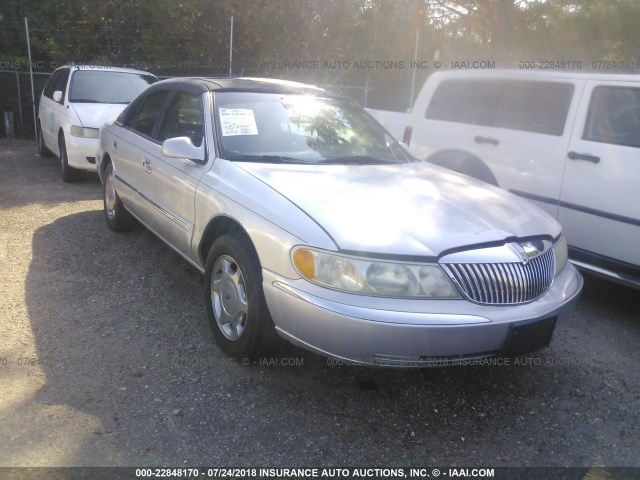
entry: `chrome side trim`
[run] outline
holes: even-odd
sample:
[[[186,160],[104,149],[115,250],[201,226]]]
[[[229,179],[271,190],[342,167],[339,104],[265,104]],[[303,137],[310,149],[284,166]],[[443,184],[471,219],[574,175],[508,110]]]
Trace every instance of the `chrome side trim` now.
[[[124,180],[119,175],[115,175],[115,178],[125,186],[131,190],[141,198],[151,205],[170,220],[175,223],[181,228],[186,231],[188,231],[189,225],[156,203],[140,191]]]
[[[569,261],[577,267],[597,276],[634,288],[640,289],[640,278],[630,275],[610,270],[584,262],[571,259]]]
[[[546,197],[531,193],[513,189],[509,189],[509,192],[520,196],[529,199],[552,205],[557,205],[562,208],[565,208],[596,216],[623,223],[635,226],[640,226],[640,218],[636,218],[596,209],[590,207]]]
[[[163,208],[141,192],[137,191],[138,196],[147,202],[155,208],[166,217],[170,220],[176,224],[181,228],[186,231],[188,231],[188,224],[181,220],[170,212]]]
[[[126,181],[120,176],[116,173],[114,176],[118,181],[131,190],[135,193],[137,193],[137,189],[136,189],[130,184]]]

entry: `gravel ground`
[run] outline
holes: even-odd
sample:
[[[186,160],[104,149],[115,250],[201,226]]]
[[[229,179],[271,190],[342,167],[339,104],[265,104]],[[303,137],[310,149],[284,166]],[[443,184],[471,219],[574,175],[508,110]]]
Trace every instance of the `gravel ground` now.
[[[640,294],[589,276],[575,316],[559,328],[549,349],[509,366],[468,366],[435,369],[393,370],[329,365],[326,359],[286,345],[268,364],[245,366],[227,359],[215,345],[205,318],[200,274],[141,226],[129,234],[114,234],[107,229],[102,216],[101,185],[93,174],[72,185],[60,182],[56,159],[37,157],[35,143],[0,140],[0,427],[0,466],[438,466],[582,466],[640,466]]]

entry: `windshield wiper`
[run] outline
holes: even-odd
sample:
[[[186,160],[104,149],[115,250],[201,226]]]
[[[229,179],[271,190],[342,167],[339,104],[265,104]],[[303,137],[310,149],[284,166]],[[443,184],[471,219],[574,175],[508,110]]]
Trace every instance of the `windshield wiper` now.
[[[225,157],[227,160],[239,162],[249,162],[283,164],[301,164],[308,163],[296,158],[276,155],[229,155]]]
[[[396,159],[382,158],[373,157],[369,156],[349,156],[347,157],[342,157],[324,160],[318,163],[325,164],[334,164],[357,165],[365,165],[388,164],[397,164],[402,162]]]

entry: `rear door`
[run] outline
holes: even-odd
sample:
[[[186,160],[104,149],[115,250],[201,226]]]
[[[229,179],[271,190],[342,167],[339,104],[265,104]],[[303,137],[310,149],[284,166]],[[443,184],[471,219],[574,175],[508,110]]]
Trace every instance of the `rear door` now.
[[[154,136],[160,116],[168,103],[173,90],[169,89],[157,90],[137,99],[128,111],[128,115],[124,118],[122,128],[113,128],[114,134],[113,138],[109,140],[112,144],[107,146],[112,154],[112,160],[115,167],[115,176],[118,192],[126,206],[129,210],[146,224],[154,217],[154,207],[140,195],[146,181],[147,171],[147,166],[159,152],[160,144]]]
[[[640,82],[616,82],[588,81],[579,110],[568,150],[559,213],[559,217],[572,250],[573,257],[592,263],[624,270],[624,265],[615,265],[620,262],[638,267],[640,263]]]

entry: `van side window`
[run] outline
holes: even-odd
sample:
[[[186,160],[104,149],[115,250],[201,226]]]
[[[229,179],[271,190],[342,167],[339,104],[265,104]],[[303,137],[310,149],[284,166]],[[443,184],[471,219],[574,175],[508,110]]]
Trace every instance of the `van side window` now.
[[[63,101],[66,90],[66,87],[70,72],[68,68],[62,68],[55,71],[51,76],[43,90],[43,95],[51,99],[53,98],[53,93],[58,90],[62,91],[63,95]]]
[[[574,85],[569,83],[542,82],[536,81],[506,81],[497,106],[494,122],[495,127],[559,136],[563,134],[568,113],[574,90]]]
[[[574,85],[567,83],[528,81],[496,80],[445,80],[437,87],[426,113],[426,118],[447,121],[525,131],[559,136],[563,134],[566,121],[574,90]]]
[[[48,98],[52,99],[55,86],[63,72],[63,70],[57,70],[52,74],[44,88],[43,92],[44,96],[48,97]]]
[[[499,80],[465,80],[453,79],[444,81],[438,85],[426,112],[426,118],[430,119],[487,126],[492,124],[496,105],[503,83]]]
[[[61,74],[58,78],[55,86],[54,87],[53,91],[62,91],[62,101],[64,101],[66,95],[67,85],[70,73],[70,69],[64,69]]]
[[[597,142],[636,147],[640,147],[640,88],[599,86],[594,89],[592,96],[583,139]]]

